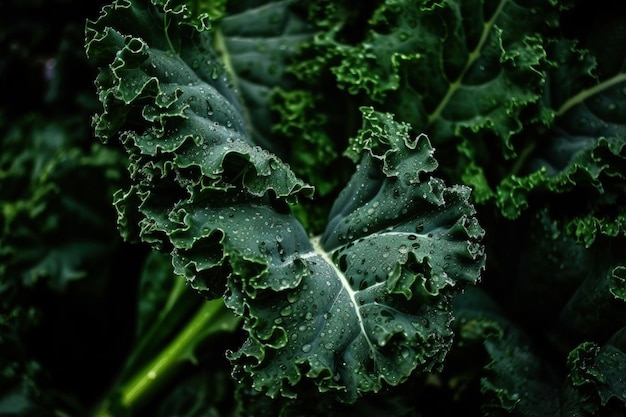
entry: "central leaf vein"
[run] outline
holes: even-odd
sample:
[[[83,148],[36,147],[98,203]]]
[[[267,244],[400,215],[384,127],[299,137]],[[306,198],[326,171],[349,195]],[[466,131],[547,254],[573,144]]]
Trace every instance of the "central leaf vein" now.
[[[376,350],[375,349],[369,338],[365,328],[364,321],[356,299],[356,291],[354,291],[350,285],[348,280],[344,273],[337,267],[328,254],[323,248],[320,243],[320,237],[316,237],[312,239],[312,244],[316,253],[326,262],[332,267],[342,286],[342,290],[344,290],[350,299],[356,315],[360,329],[372,351]]]
[[[430,125],[439,118],[441,114],[454,94],[462,84],[462,81],[468,71],[479,57],[491,31],[497,19],[502,11],[508,0],[502,0],[490,20],[486,21],[484,24],[480,40],[476,46],[468,55],[467,62],[457,79],[450,83],[448,89],[435,110],[430,114],[428,116],[427,124]]]

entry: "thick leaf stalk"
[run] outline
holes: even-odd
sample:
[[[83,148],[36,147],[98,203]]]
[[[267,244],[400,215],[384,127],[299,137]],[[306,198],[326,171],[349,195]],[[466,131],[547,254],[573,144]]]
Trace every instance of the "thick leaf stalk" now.
[[[224,330],[230,330],[237,325],[238,320],[225,316],[223,302],[219,300],[213,300],[201,304],[196,312],[170,342],[141,368],[135,370],[127,375],[115,388],[110,397],[106,399],[94,413],[92,417],[107,417],[112,415],[113,410],[121,410],[125,412],[139,409],[156,396],[171,377],[187,362],[195,362],[195,352],[199,344],[207,340],[211,335]]]

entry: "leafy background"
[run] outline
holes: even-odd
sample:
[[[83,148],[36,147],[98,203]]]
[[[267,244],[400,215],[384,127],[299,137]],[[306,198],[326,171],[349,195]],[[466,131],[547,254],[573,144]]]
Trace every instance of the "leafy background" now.
[[[175,274],[169,258],[142,245],[124,241],[115,227],[114,192],[130,186],[127,155],[121,145],[99,143],[92,130],[91,117],[101,110],[93,84],[99,71],[83,53],[85,20],[96,18],[102,3],[59,1],[7,1],[0,4],[0,79],[2,83],[0,182],[0,415],[141,415],[184,416],[369,415],[426,416],[453,412],[468,415],[624,415],[626,360],[626,266],[624,249],[624,93],[626,13],[615,2],[513,2],[508,30],[485,46],[504,45],[509,55],[498,66],[484,53],[471,69],[452,59],[446,60],[448,75],[460,74],[499,102],[475,102],[476,116],[460,105],[484,96],[460,88],[452,105],[440,112],[436,101],[447,92],[439,70],[421,56],[455,57],[454,51],[466,47],[453,36],[441,51],[419,49],[444,29],[439,20],[403,12],[404,2],[364,2],[358,9],[341,0],[310,3],[307,17],[318,33],[293,61],[269,64],[264,79],[248,83],[249,100],[271,94],[262,87],[282,85],[272,92],[272,111],[254,116],[272,122],[258,127],[254,139],[290,163],[297,175],[316,187],[316,198],[293,209],[311,234],[323,230],[330,207],[355,167],[343,153],[361,125],[360,106],[372,105],[412,124],[415,135],[427,129],[446,181],[471,185],[481,225],[486,229],[488,264],[480,285],[455,300],[455,343],[441,371],[415,375],[403,384],[346,406],[305,386],[296,400],[272,400],[233,382],[225,352],[239,347],[245,337],[237,319],[218,304],[208,304]],[[190,325],[202,326],[185,347],[170,354],[171,365],[160,382],[128,400],[124,389]],[[484,23],[477,10],[492,11],[490,2],[463,2],[463,8],[448,7],[456,2],[424,2],[425,8],[455,23],[455,12],[470,16],[464,21]],[[255,3],[237,2],[237,6],[195,2],[215,17],[244,15]],[[567,99],[611,79],[615,84],[577,103]],[[235,61],[237,45],[228,45],[229,31],[246,26],[226,19],[221,30]],[[405,31],[412,19],[423,19],[428,31]],[[467,28],[468,45],[476,44],[480,37],[469,23]],[[241,69],[256,61],[244,53],[234,65]],[[258,74],[241,72],[242,82]],[[281,140],[290,146],[272,146]]]

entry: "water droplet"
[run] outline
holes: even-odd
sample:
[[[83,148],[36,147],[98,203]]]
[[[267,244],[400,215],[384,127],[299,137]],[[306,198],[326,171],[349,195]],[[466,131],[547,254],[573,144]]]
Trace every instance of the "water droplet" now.
[[[310,344],[306,344],[301,347],[303,348],[301,348],[304,353],[307,353],[311,351],[312,347]]]
[[[287,300],[291,303],[295,303],[299,298],[299,294],[296,292],[292,292],[287,295]]]
[[[293,310],[292,306],[290,305],[288,305],[281,310],[280,313],[281,316],[286,317],[292,314]]]

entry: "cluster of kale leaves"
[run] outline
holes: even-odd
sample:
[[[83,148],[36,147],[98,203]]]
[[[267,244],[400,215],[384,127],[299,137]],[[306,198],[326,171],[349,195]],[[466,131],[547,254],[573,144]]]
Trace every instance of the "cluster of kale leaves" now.
[[[402,2],[365,2],[357,8],[341,1],[312,2],[305,13],[317,35],[290,66],[291,88],[274,92],[271,124],[262,133],[294,142],[274,150],[304,179],[317,187],[317,198],[293,209],[312,235],[324,226],[330,205],[355,167],[341,154],[360,125],[360,106],[375,106],[414,126],[416,134],[427,130],[446,181],[471,185],[479,219],[485,230],[487,267],[480,283],[455,300],[454,344],[441,371],[412,377],[400,386],[365,396],[354,404],[339,404],[305,385],[297,399],[272,399],[234,384],[224,352],[238,347],[245,336],[233,316],[221,311],[216,326],[194,341],[192,352],[138,403],[123,402],[119,388],[161,351],[204,308],[205,300],[176,281],[169,257],[120,238],[112,194],[130,185],[127,157],[122,147],[102,145],[94,136],[90,120],[101,109],[93,83],[99,71],[84,53],[85,19],[95,19],[102,5],[88,1],[9,1],[0,5],[0,77],[3,93],[0,124],[0,416],[154,415],[217,416],[376,415],[419,416],[458,412],[468,415],[625,415],[626,410],[626,253],[624,249],[626,174],[624,161],[626,154],[626,53],[624,8],[608,2],[574,1],[551,15],[539,13],[537,20],[516,23],[537,26],[546,39],[525,38],[517,51],[542,44],[549,57],[534,67],[539,74],[515,72],[516,59],[533,55],[511,56],[506,69],[486,67],[486,80],[500,79],[493,74],[504,70],[514,87],[527,86],[533,97],[522,91],[502,108],[490,109],[488,103],[473,103],[472,107],[494,116],[477,121],[461,106],[441,110],[421,94],[437,97],[437,79],[428,76],[413,45],[430,41],[394,31],[405,26]],[[255,4],[216,5],[221,12],[235,14]],[[588,92],[590,97],[575,104],[568,101],[578,90]],[[446,2],[419,2],[434,12]],[[593,87],[613,78],[616,84],[595,92]],[[449,73],[462,72],[455,62],[444,62]],[[505,32],[501,39],[505,48],[520,39],[508,39]],[[150,329],[154,320],[160,324],[158,332]],[[483,2],[466,2],[468,9]]]

